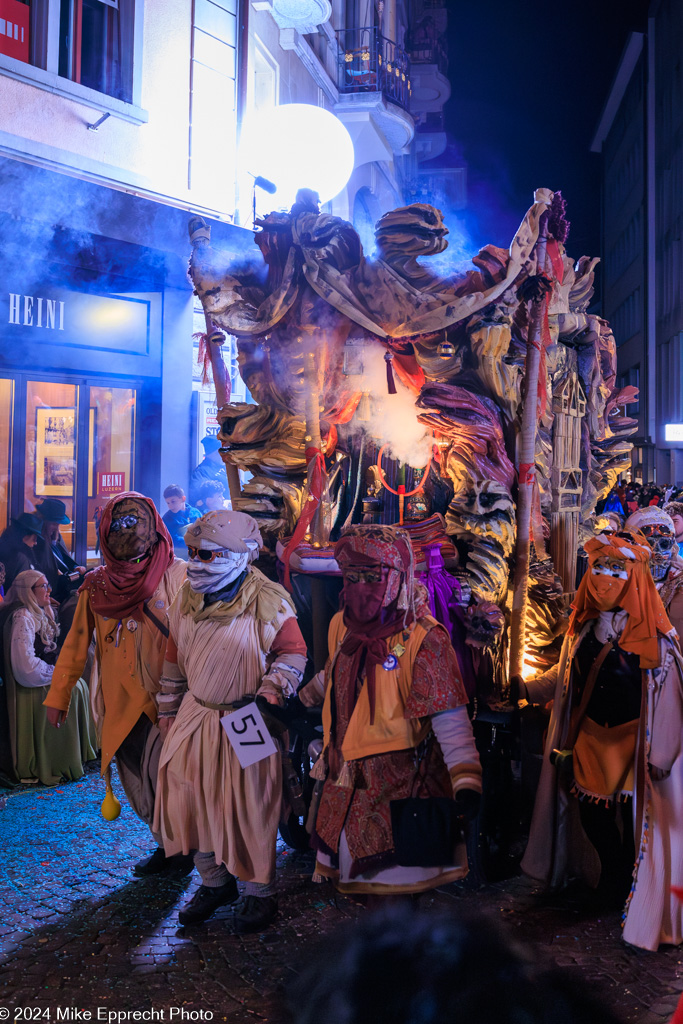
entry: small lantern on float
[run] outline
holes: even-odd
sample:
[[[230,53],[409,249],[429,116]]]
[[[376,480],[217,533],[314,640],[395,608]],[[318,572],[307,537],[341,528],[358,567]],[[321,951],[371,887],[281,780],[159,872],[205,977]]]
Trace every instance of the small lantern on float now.
[[[454,357],[456,352],[454,344],[448,340],[446,332],[444,332],[444,339],[439,344],[437,348],[437,354],[440,358],[447,359]]]

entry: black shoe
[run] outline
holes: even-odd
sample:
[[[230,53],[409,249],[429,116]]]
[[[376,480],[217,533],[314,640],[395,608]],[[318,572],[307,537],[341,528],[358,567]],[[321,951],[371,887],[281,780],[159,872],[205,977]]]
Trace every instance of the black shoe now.
[[[242,934],[262,931],[276,918],[278,910],[277,896],[258,897],[251,895],[246,895],[235,909],[230,918],[231,930],[235,933]]]
[[[232,876],[227,883],[218,887],[209,887],[202,885],[198,888],[191,900],[180,910],[178,920],[181,925],[197,924],[208,920],[219,907],[236,902],[239,896],[236,879]]]
[[[166,857],[163,847],[157,847],[150,856],[137,863],[133,870],[133,874],[138,877],[142,877],[160,874],[176,874],[189,875],[194,867],[194,859],[192,854],[185,855],[179,854]]]

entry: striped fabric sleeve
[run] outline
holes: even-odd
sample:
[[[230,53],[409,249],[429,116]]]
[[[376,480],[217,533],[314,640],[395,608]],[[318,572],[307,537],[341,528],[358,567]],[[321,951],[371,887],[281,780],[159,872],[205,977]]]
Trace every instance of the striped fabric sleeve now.
[[[432,716],[432,729],[441,748],[442,754],[452,782],[454,797],[462,788],[482,792],[482,775],[480,761],[466,707],[462,706]]]

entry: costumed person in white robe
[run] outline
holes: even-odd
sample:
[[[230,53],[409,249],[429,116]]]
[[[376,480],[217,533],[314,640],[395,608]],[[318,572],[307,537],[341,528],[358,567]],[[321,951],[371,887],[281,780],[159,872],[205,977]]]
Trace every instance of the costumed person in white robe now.
[[[603,901],[612,906],[625,901],[623,937],[629,944],[656,951],[660,943],[682,943],[681,906],[670,889],[683,883],[683,759],[680,752],[683,729],[683,658],[649,571],[651,550],[642,534],[623,533],[596,536],[584,544],[590,564],[579,588],[559,664],[543,676],[526,683],[526,697],[539,704],[555,697],[523,871],[557,889],[578,877],[599,891]]]
[[[160,699],[160,728],[166,736],[160,762],[154,828],[162,834],[167,856],[193,851],[202,884],[178,916],[182,925],[205,922],[220,907],[238,902],[237,878],[246,883],[245,897],[233,909],[229,926],[237,933],[264,929],[278,913],[274,884],[276,841],[282,796],[282,771],[279,751],[243,769],[220,721],[249,696],[259,695],[275,705],[296,692],[306,665],[306,649],[288,593],[249,563],[257,557],[262,540],[255,519],[241,512],[211,511],[189,527],[185,534],[188,553],[187,580],[168,614],[171,634],[166,654]]]
[[[679,555],[673,520],[665,510],[656,506],[649,506],[638,510],[629,517],[624,528],[631,532],[640,530],[646,538],[652,549],[650,571],[670,622],[678,634],[679,642],[683,642],[683,558]]]

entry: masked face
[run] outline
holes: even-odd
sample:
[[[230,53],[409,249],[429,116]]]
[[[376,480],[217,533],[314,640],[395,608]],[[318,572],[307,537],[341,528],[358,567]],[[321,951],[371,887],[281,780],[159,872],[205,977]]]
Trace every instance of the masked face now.
[[[666,526],[657,524],[650,526],[645,526],[642,531],[646,537],[652,550],[650,565],[651,574],[655,582],[662,582],[666,577],[669,571],[676,544],[674,536]]]
[[[249,561],[249,553],[240,553],[227,550],[219,553],[211,552],[214,560],[208,561],[202,560],[197,553],[193,555],[196,549],[190,548],[187,566],[187,577],[193,590],[199,593],[207,594],[214,593],[225,589],[246,569]]]
[[[589,568],[587,588],[596,606],[602,611],[610,611],[620,607],[620,600],[627,587],[632,565],[630,559],[620,559],[605,555],[597,558]]]
[[[381,565],[373,566],[348,566],[343,569],[344,591],[345,602],[357,620],[369,622],[377,618],[386,602],[389,579],[389,570]]]
[[[153,513],[146,502],[131,498],[118,501],[114,507],[107,537],[107,544],[114,558],[120,561],[131,561],[139,558],[146,554],[156,541],[156,531]]]

